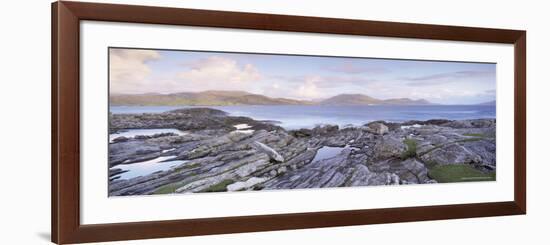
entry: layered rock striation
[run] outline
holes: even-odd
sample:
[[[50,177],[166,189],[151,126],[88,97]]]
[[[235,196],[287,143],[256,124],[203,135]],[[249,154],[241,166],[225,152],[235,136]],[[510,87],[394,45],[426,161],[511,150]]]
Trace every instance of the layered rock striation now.
[[[286,130],[270,122],[259,121],[245,117],[232,117],[219,110],[204,108],[194,108],[154,114],[116,114],[111,116],[111,132],[133,128],[174,128],[184,131],[183,135],[167,134],[115,139],[109,145],[109,162],[110,168],[109,191],[110,196],[257,190],[390,185],[435,183],[446,180],[440,177],[443,169],[450,165],[468,168],[480,175],[478,179],[483,180],[484,173],[489,176],[496,171],[495,148],[495,135],[496,121],[492,119],[482,119],[453,121],[445,120],[413,121],[400,123],[374,122],[362,126],[341,128],[334,125],[318,126],[312,129]],[[180,164],[169,169],[129,179],[122,179],[119,175],[123,173],[117,166],[163,157],[172,156],[171,160],[182,160]],[[438,175],[431,174],[431,170],[438,167]],[[458,174],[450,171],[449,175]],[[241,129],[246,124],[246,130]]]

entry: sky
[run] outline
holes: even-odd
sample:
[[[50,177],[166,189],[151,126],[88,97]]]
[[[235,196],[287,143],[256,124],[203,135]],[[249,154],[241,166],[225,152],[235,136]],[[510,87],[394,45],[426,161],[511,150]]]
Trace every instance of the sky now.
[[[276,98],[286,98],[304,100],[319,100],[340,94],[363,94],[380,99],[403,98],[422,99],[441,104],[475,104],[495,100],[496,94],[496,63],[480,63],[361,58],[259,54],[183,51],[109,48],[109,71],[110,93],[118,94],[197,92],[211,90],[221,90],[244,91]]]

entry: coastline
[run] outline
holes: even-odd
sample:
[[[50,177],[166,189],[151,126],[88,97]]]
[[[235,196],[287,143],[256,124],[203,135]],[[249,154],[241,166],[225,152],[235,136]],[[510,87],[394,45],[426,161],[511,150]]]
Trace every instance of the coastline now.
[[[235,105],[233,106],[208,106],[207,108],[219,110],[226,112],[228,116],[241,117],[248,117],[258,121],[269,121],[274,120],[279,121],[278,125],[288,130],[307,128],[311,129],[319,124],[323,124],[338,125],[339,127],[356,126],[360,126],[370,122],[382,120],[389,122],[402,123],[413,120],[419,120],[424,121],[434,119],[442,119],[457,120],[487,118],[496,118],[496,111],[494,106],[472,105],[374,105],[370,106],[364,105]],[[110,112],[114,114],[131,114],[154,113],[162,113],[180,109],[191,109],[206,108],[203,106],[110,106]]]
[[[109,196],[256,190],[269,189],[290,189],[382,185],[494,180],[496,167],[495,154],[496,119],[477,119],[457,120],[435,119],[420,121],[391,122],[377,121],[366,124],[344,127],[336,125],[326,125],[292,130],[283,128],[273,123],[242,116],[232,116],[221,110],[206,108],[186,108],[163,113],[119,114],[110,114],[110,132],[131,129],[177,129],[184,134],[164,133],[115,138],[109,145]],[[154,160],[160,158],[160,162],[179,161],[173,166],[141,176],[126,179],[120,178],[124,171],[119,167]]]

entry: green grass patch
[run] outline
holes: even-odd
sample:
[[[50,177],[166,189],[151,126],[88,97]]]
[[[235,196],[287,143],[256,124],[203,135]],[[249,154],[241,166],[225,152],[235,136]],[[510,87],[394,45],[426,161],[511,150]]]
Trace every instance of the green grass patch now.
[[[417,149],[417,141],[413,139],[406,139],[402,141],[407,147],[406,151],[401,154],[401,159],[405,159],[409,158],[414,157],[418,154],[416,153]]]
[[[227,191],[227,186],[234,183],[235,181],[231,179],[226,179],[222,181],[205,189],[201,190],[201,192],[222,192]]]
[[[179,186],[175,184],[166,184],[168,185],[161,186],[161,187],[156,189],[154,193],[155,194],[168,194],[175,193],[175,192]]]
[[[484,173],[476,169],[469,165],[463,164],[450,164],[448,165],[439,165],[434,167],[430,169],[428,174],[430,178],[434,179],[440,183],[464,182],[477,181],[492,181],[496,180],[496,173]]]
[[[428,167],[428,170],[430,170],[437,166],[438,166],[437,162],[432,160],[428,161],[425,161],[424,164],[427,169]]]

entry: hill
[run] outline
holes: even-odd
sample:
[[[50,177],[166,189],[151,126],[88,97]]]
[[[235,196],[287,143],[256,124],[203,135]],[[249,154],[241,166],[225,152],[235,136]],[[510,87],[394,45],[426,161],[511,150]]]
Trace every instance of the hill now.
[[[323,100],[318,103],[321,105],[364,105],[379,104],[381,100],[373,98],[369,96],[361,94],[342,94]]]
[[[311,104],[311,102],[280,98],[271,98],[266,96],[239,91],[205,91],[196,93],[188,92],[169,94],[150,93],[144,94],[116,94],[109,96],[111,105],[157,106],[161,105],[165,106],[186,105],[195,106],[193,105],[208,106],[247,105],[298,105]]]
[[[185,92],[169,94],[152,93],[138,94],[114,94],[110,95],[110,104],[116,106],[178,106],[182,105],[191,106],[218,106],[241,105],[427,105],[431,104],[429,101],[421,99],[417,100],[406,98],[390,99],[384,100],[375,98],[362,94],[342,94],[322,100],[309,101],[307,100],[298,100],[283,98],[273,98],[262,95],[250,93],[242,91],[205,91],[201,92]]]
[[[388,99],[384,100],[374,98],[366,95],[360,94],[342,94],[335,96],[319,102],[319,104],[324,105],[428,105],[433,104],[428,101],[423,99],[415,100],[407,98]]]

